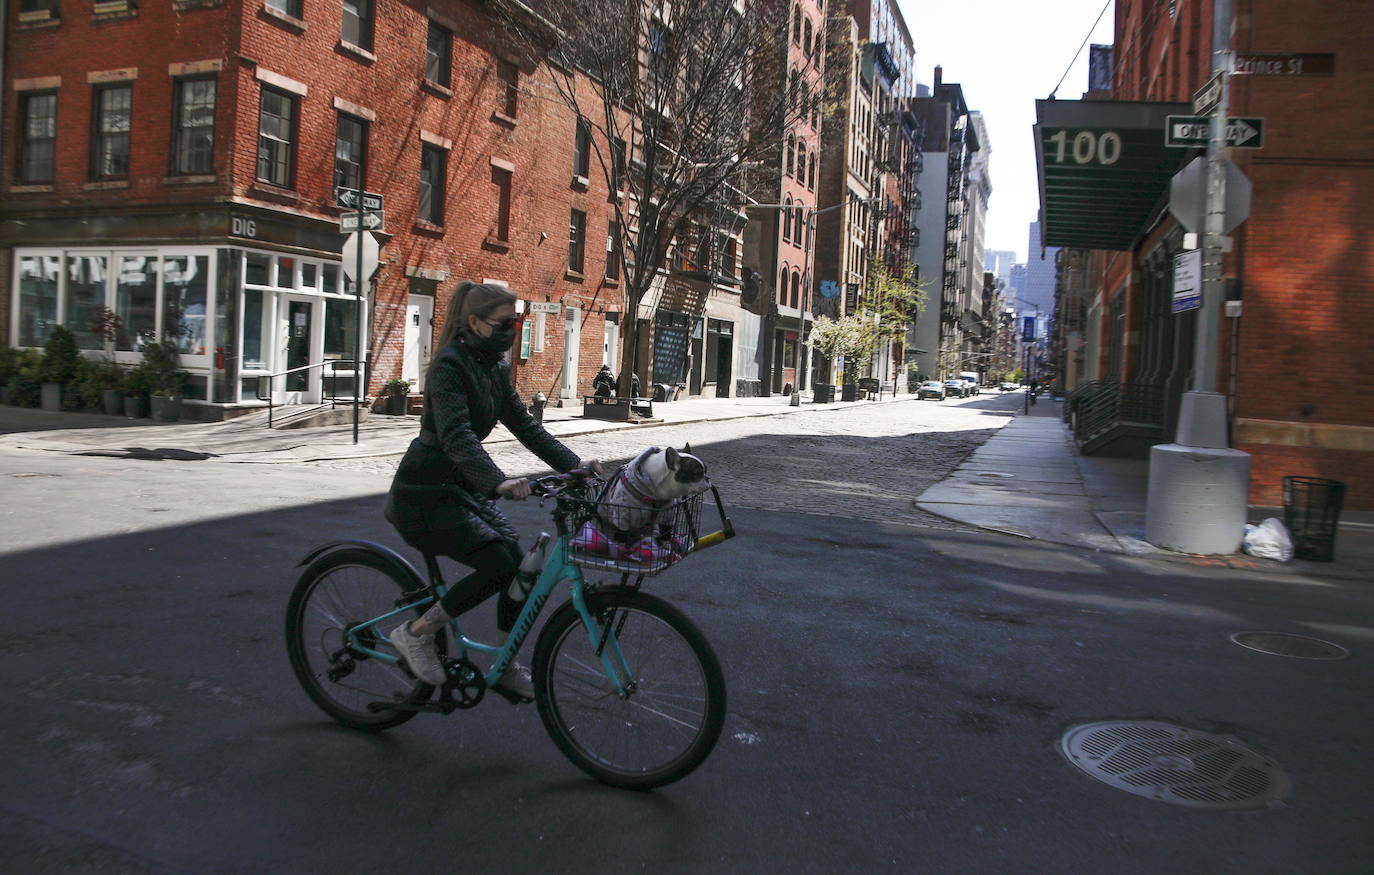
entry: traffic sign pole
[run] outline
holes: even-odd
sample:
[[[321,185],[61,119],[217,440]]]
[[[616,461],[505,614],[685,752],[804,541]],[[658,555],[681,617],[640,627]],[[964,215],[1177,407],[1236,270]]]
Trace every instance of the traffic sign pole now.
[[[355,311],[354,378],[355,400],[353,407],[353,442],[355,446],[359,441],[360,406],[367,387],[362,384],[364,377],[364,370],[361,359],[361,342],[363,326],[363,302],[361,293],[363,280],[363,239],[366,209],[363,198],[363,190],[357,189],[358,207],[357,216],[358,220],[356,244],[356,269],[354,278],[355,288]]]

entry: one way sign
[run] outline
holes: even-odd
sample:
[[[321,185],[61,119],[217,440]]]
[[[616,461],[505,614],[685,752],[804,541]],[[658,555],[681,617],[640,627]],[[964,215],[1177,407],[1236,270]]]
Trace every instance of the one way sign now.
[[[1185,147],[1206,146],[1210,135],[1210,118],[1203,116],[1185,116],[1171,115],[1167,117],[1166,145],[1172,147]],[[1226,138],[1228,147],[1255,149],[1264,147],[1264,119],[1260,117],[1234,117],[1228,119]]]

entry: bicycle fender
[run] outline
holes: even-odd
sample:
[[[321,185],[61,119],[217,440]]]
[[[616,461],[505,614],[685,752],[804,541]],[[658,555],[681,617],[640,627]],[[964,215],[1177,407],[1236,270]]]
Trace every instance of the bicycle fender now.
[[[391,548],[377,543],[359,539],[343,539],[322,544],[314,548],[298,563],[298,567],[307,565],[329,551],[350,547],[361,548],[373,553],[385,562],[398,575],[409,582],[409,589],[425,589],[427,585],[424,579],[410,562]]]

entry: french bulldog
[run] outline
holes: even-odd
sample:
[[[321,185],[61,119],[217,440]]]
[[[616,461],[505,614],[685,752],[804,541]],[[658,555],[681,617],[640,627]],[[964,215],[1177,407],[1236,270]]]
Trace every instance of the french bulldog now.
[[[615,532],[627,536],[646,531],[655,521],[658,511],[676,500],[699,491],[705,486],[706,467],[699,458],[691,454],[689,443],[680,451],[674,448],[649,447],[619,470],[598,507],[598,517]]]

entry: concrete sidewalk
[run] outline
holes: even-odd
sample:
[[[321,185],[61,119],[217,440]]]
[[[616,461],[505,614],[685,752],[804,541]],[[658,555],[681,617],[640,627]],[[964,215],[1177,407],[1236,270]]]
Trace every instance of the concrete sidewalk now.
[[[359,443],[353,444],[351,424],[302,429],[275,430],[267,428],[265,411],[217,423],[186,422],[162,423],[148,419],[134,420],[91,413],[55,413],[0,405],[0,446],[127,457],[200,459],[211,458],[224,462],[293,463],[387,456],[403,453],[418,431],[420,417],[371,415],[359,426]],[[810,404],[811,393],[803,392],[800,406],[790,406],[789,397],[691,399],[653,404],[656,422],[637,424],[583,418],[581,405],[545,409],[544,424],[550,433],[562,437],[701,422],[788,415],[806,412],[847,410],[916,399],[916,395],[885,395],[881,400]],[[513,442],[514,436],[499,424],[484,443]]]
[[[1204,558],[1162,550],[1145,541],[1145,518],[1149,463],[1142,459],[1119,459],[1080,455],[1062,418],[1062,403],[1043,398],[1026,414],[1019,409],[1016,417],[973,453],[946,479],[926,490],[916,501],[920,508],[947,518],[1004,533],[1078,547],[1160,558],[1183,558],[1247,568],[1374,581],[1374,512],[1343,512],[1332,563],[1295,560],[1287,564],[1241,555]],[[1283,514],[1281,508],[1250,507],[1249,522]]]

